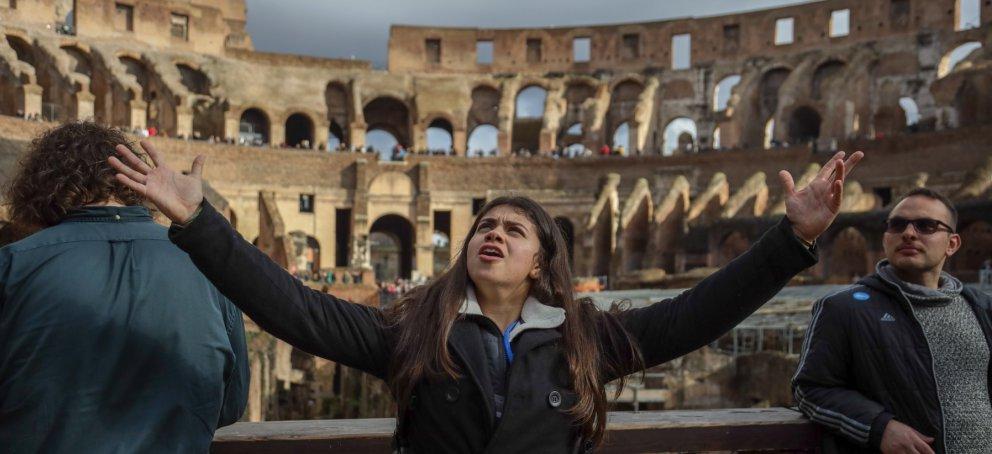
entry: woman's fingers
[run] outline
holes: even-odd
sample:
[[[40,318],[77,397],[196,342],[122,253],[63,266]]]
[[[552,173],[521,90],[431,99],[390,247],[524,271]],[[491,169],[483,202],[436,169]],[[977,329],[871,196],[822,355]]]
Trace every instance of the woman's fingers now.
[[[786,196],[790,196],[794,194],[795,187],[795,183],[792,176],[789,172],[785,170],[781,170],[778,175],[784,187]]]
[[[842,150],[834,154],[830,159],[821,169],[818,174],[818,177],[825,179],[830,179],[835,169],[838,160],[842,160],[844,158],[845,154]]]
[[[830,199],[832,211],[835,213],[839,212],[842,204],[843,198],[843,182],[839,181],[834,181],[831,187],[831,194]]]
[[[190,175],[198,178],[202,178],[202,174],[204,163],[206,159],[204,155],[198,155],[194,160],[191,167]]]
[[[856,151],[855,153],[851,154],[848,158],[844,163],[845,167],[845,171],[844,175],[845,179],[850,173],[853,169],[860,161],[864,157],[864,153],[860,151]]]
[[[135,170],[131,167],[125,164],[116,157],[112,156],[108,158],[109,164],[118,172],[136,182],[143,184],[147,183],[147,176]]]
[[[139,172],[146,174],[151,171],[151,167],[135,155],[133,151],[124,145],[118,145],[114,148],[120,156],[130,165],[130,167]]]

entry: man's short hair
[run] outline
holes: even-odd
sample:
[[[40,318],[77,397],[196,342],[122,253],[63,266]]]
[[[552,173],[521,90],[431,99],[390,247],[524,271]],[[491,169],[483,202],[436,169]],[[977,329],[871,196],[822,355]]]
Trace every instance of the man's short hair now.
[[[920,187],[910,191],[898,200],[897,204],[910,197],[921,196],[936,200],[942,203],[947,208],[951,215],[951,220],[950,224],[956,231],[958,220],[958,213],[952,201],[947,197],[941,193],[930,188]]]
[[[144,198],[115,180],[116,171],[106,162],[109,156],[116,155],[114,150],[117,145],[124,145],[132,148],[128,139],[121,131],[89,122],[73,122],[61,125],[44,132],[33,140],[19,163],[19,168],[6,190],[5,198],[11,222],[22,236],[59,223],[74,208],[115,199],[124,205],[141,205]]]

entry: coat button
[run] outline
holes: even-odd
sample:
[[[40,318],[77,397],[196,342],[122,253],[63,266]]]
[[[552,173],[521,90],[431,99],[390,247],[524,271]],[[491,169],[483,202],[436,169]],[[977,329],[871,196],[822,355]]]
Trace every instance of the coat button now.
[[[561,394],[557,391],[552,391],[548,397],[548,401],[549,405],[553,408],[558,408],[562,402],[562,398]]]
[[[445,398],[447,401],[452,403],[458,400],[460,394],[460,390],[457,386],[451,385],[453,386],[449,386],[445,392]]]
[[[121,216],[119,214],[115,214],[114,217],[115,220],[119,221],[121,220]]]

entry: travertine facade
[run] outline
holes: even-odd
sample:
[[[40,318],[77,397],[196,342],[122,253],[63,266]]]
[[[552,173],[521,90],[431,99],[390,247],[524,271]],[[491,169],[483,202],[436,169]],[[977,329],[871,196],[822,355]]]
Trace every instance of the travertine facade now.
[[[926,185],[948,192],[961,202],[964,248],[949,266],[968,280],[992,251],[992,60],[989,53],[992,6],[971,0],[829,0],[744,14],[603,26],[502,30],[394,26],[390,31],[389,70],[375,70],[365,61],[325,59],[255,52],[245,30],[246,12],[243,0],[144,1],[140,0],[11,0],[0,7],[0,121],[7,166],[24,143],[44,126],[13,116],[62,121],[85,119],[171,137],[153,139],[174,165],[185,166],[197,154],[207,155],[206,178],[242,235],[281,256],[288,269],[368,270],[373,264],[401,276],[432,276],[457,251],[476,210],[485,200],[504,193],[526,194],[542,202],[560,221],[570,241],[577,276],[610,276],[612,285],[679,285],[692,269],[722,265],[742,252],[784,210],[775,173],[782,168],[808,180],[833,149],[865,149],[867,157],[846,189],[845,214],[821,240],[825,257],[806,279],[841,282],[869,271],[879,252],[881,210],[910,188]],[[388,162],[373,154],[325,151],[334,143],[363,148],[370,131],[388,133],[410,150],[427,150],[430,127],[449,136],[454,157],[412,155],[403,162]],[[467,158],[473,132],[493,129],[499,157]],[[555,160],[549,155],[564,148],[593,151],[594,156]],[[628,157],[598,157],[599,148],[624,143]],[[539,155],[530,158],[508,156],[521,148]]]
[[[987,175],[963,181],[965,171],[982,168],[988,147],[976,128],[992,120],[990,73],[985,49],[992,9],[981,3],[977,24],[964,26],[966,0],[828,1],[734,15],[618,25],[525,30],[448,29],[396,26],[391,29],[388,71],[372,70],[368,63],[253,52],[245,29],[246,7],[238,0],[135,2],[40,0],[0,8],[5,39],[0,48],[0,112],[59,121],[85,119],[187,139],[165,145],[174,151],[205,153],[213,159],[208,175],[247,238],[258,237],[258,192],[269,191],[288,228],[319,253],[307,262],[321,268],[367,266],[373,252],[369,231],[388,230],[401,244],[399,274],[434,274],[434,232],[440,230],[457,246],[480,200],[508,190],[531,194],[570,223],[577,275],[614,275],[659,268],[671,273],[722,262],[710,251],[707,259],[692,258],[689,231],[716,220],[782,214],[774,173],[783,166],[799,176],[824,157],[807,152],[855,145],[893,152],[897,167],[872,154],[849,188],[848,212],[872,211],[915,184],[936,185],[964,199],[988,199]],[[613,143],[622,125],[628,153],[641,158],[515,159],[410,158],[406,163],[383,162],[373,155],[208,144],[189,138],[256,142],[325,149],[333,138],[359,148],[370,130],[387,131],[412,150],[427,149],[426,130],[432,126],[449,132],[454,154],[462,155],[475,128],[496,127],[501,156],[522,147],[544,155],[571,143],[594,150]],[[536,116],[521,119],[519,93],[534,87],[543,105]],[[578,41],[588,39],[588,61],[576,61]],[[487,63],[475,51],[488,45],[492,56]],[[937,152],[954,154],[954,159],[933,159]],[[791,21],[791,34],[779,28],[782,21]],[[675,118],[681,130],[665,131]],[[661,254],[643,254],[648,245]],[[919,166],[906,165],[917,154]]]

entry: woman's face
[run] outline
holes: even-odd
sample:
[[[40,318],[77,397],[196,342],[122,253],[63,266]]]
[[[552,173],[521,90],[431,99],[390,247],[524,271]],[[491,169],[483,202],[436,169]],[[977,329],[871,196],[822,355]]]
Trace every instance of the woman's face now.
[[[514,207],[507,205],[501,205],[493,208],[482,217],[466,248],[468,275],[477,286],[517,286],[537,277],[538,269],[538,257],[541,247],[536,227],[527,216]]]

